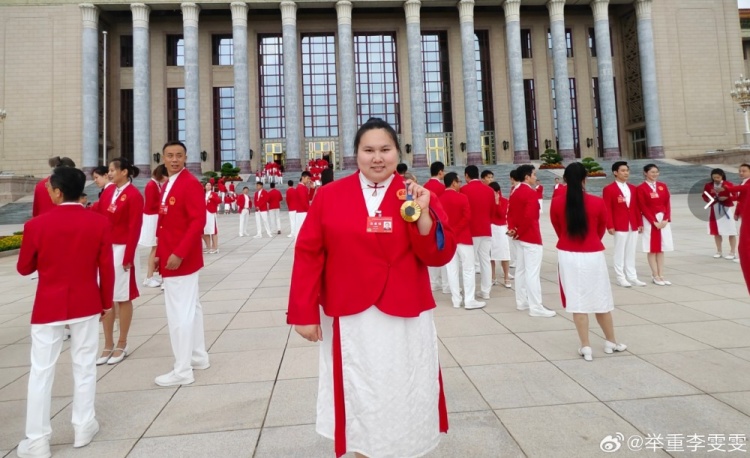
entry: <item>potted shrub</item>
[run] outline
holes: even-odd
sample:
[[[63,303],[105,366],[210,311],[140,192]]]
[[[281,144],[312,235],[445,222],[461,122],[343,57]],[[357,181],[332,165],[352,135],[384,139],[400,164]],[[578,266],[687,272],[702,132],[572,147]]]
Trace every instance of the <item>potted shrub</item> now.
[[[590,157],[585,157],[581,161],[587,171],[587,177],[605,177],[606,173],[604,172],[602,167],[596,162],[594,158]]]
[[[240,168],[234,166],[230,163],[227,162],[222,165],[220,172],[225,181],[241,181],[241,178],[239,176]]]
[[[540,159],[544,162],[538,167],[541,169],[560,169],[564,168],[563,163],[562,165],[563,157],[554,149],[551,148],[544,151],[545,152],[540,155]]]

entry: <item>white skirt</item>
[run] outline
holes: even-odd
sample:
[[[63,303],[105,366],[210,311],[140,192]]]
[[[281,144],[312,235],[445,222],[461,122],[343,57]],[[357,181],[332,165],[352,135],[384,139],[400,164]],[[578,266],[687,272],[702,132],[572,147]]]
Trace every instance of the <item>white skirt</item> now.
[[[674,251],[673,238],[672,239],[671,223],[668,223],[666,227],[661,230],[662,239],[661,244],[662,252],[667,252]],[[651,223],[643,216],[643,236],[641,237],[642,243],[642,251],[645,253],[651,253]],[[664,215],[661,213],[656,214],[658,222],[662,220]]]
[[[718,209],[718,205],[714,207],[714,213],[717,217],[716,220],[716,224],[718,231],[718,235],[723,236],[738,236],[738,230],[736,222],[734,219],[735,207],[723,207],[726,212],[722,212],[719,216],[717,209]],[[708,227],[708,234],[713,235],[711,232],[711,223],[709,220]],[[709,210],[709,219],[710,217],[710,208]]]
[[[157,242],[156,237],[156,231],[158,223],[158,214],[151,215],[143,214],[142,226],[140,236],[138,244],[144,246],[148,247],[152,247],[156,246]]]
[[[203,235],[212,235],[217,234],[218,230],[217,231],[216,213],[213,213],[206,211],[206,223],[204,227]]]
[[[494,261],[510,261],[510,254],[509,239],[506,234],[507,230],[507,225],[497,226],[499,225],[491,225],[492,234],[492,238],[490,254],[490,259]]]
[[[401,458],[422,456],[437,446],[440,438],[438,401],[440,392],[437,338],[432,310],[424,312],[417,318],[404,318],[387,315],[373,306],[361,313],[339,318],[342,359],[347,451],[380,458]],[[323,339],[320,345],[319,378],[316,431],[324,437],[334,440],[333,338],[333,318],[326,316],[321,307],[321,324]]]
[[[125,302],[130,300],[130,287],[131,275],[134,275],[140,271],[140,258],[136,252],[134,258],[134,264],[129,271],[125,271],[122,266],[125,252],[126,245],[120,244],[113,244],[113,255],[115,279],[114,288],[113,301],[118,302]],[[133,283],[138,289],[138,281]]]
[[[605,313],[614,310],[614,303],[604,251],[588,253],[573,252],[558,250],[558,269],[562,299],[568,313]]]

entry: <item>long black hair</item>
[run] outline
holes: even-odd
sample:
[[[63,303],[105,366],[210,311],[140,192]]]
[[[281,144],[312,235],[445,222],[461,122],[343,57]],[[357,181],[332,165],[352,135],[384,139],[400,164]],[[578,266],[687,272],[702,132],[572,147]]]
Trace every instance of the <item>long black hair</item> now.
[[[719,175],[722,177],[722,181],[726,181],[726,174],[723,169],[719,168],[716,168],[712,170],[710,175],[711,177],[711,182],[713,182],[713,175]]]
[[[139,168],[134,166],[130,161],[130,160],[124,157],[119,157],[111,160],[110,164],[114,163],[116,168],[120,170],[127,170],[128,174],[128,178],[132,179],[137,177],[140,172]]]
[[[566,166],[563,177],[567,185],[565,210],[566,214],[567,232],[571,238],[584,239],[589,231],[588,223],[586,211],[583,185],[587,174],[586,168],[580,162],[574,162]]]

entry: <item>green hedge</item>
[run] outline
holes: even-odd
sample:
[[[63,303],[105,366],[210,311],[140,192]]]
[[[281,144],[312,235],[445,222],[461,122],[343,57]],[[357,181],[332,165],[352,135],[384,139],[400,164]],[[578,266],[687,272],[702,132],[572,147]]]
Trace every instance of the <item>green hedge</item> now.
[[[20,248],[23,235],[15,235],[11,236],[0,238],[0,252],[12,250]]]

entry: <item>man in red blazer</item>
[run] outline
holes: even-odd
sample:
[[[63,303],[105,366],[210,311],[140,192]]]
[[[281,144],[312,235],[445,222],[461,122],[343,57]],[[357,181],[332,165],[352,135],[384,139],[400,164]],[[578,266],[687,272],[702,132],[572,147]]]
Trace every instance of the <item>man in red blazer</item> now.
[[[635,265],[635,258],[638,234],[643,232],[641,215],[636,196],[636,187],[628,182],[629,174],[629,167],[626,161],[617,161],[611,167],[616,180],[603,188],[603,197],[607,211],[607,230],[614,238],[615,245],[614,252],[614,268],[617,280],[617,284],[623,287],[640,286],[646,286],[645,282],[638,280]]]
[[[310,187],[311,179],[311,174],[307,171],[302,171],[300,181],[296,189],[297,193],[295,205],[296,209],[295,236],[298,234],[307,215],[310,206],[311,196],[313,191]]]
[[[738,225],[738,247],[742,247],[739,243],[739,235],[741,235],[741,226],[742,216],[744,209],[748,204],[744,203],[750,200],[748,197],[746,192],[739,192],[734,195],[737,203],[734,217]],[[750,182],[750,164],[743,163],[738,168],[741,181],[740,186],[744,185]],[[734,262],[739,263],[740,249],[738,249],[736,259],[735,257]]]
[[[288,212],[288,216],[290,223],[290,234],[286,237],[291,238],[296,236],[296,218],[297,210],[296,212],[297,192],[295,188],[293,180],[288,180],[286,194],[286,200]]]
[[[453,308],[460,308],[462,301],[459,277],[459,269],[462,273],[463,281],[463,302],[466,310],[482,308],[487,304],[475,299],[475,266],[473,242],[469,225],[472,218],[471,210],[468,198],[461,191],[460,181],[456,172],[450,172],[444,176],[446,190],[439,198],[448,217],[449,222],[456,238],[457,246],[456,253],[446,267],[448,282],[452,298]]]
[[[484,299],[489,299],[492,285],[492,273],[490,260],[491,238],[491,216],[497,209],[495,202],[495,194],[493,190],[479,179],[479,169],[474,165],[465,167],[465,179],[467,184],[461,187],[461,192],[468,197],[472,218],[469,226],[473,241],[473,246],[476,260],[478,260],[480,275],[480,296]]]
[[[432,192],[435,196],[440,197],[447,188],[443,182],[445,165],[441,161],[436,161],[431,164],[430,168],[431,178],[424,184],[424,188]],[[432,290],[435,291],[442,288],[444,293],[449,291],[449,287],[447,279],[447,274],[443,275],[445,272],[445,267],[428,267]]]
[[[95,416],[96,366],[100,317],[112,310],[114,289],[114,271],[110,225],[104,216],[87,210],[78,202],[85,185],[86,178],[83,172],[75,168],[57,167],[47,182],[47,197],[56,207],[29,221],[24,225],[24,235],[16,268],[22,276],[38,272],[39,280],[31,317],[31,368],[28,385],[26,438],[18,444],[17,456],[50,456],[49,439],[51,435],[50,412],[51,397],[56,363],[61,352],[66,324],[71,329],[71,354],[74,383],[72,418],[75,434],[74,448],[89,444],[100,428]]]
[[[262,238],[262,229],[265,228],[266,232],[269,237],[273,237],[270,230],[268,218],[268,207],[269,209],[268,193],[263,188],[263,182],[256,182],[256,191],[253,198],[255,207],[255,218],[257,230],[257,234],[253,238]]]
[[[243,189],[241,194],[237,196],[237,203],[239,214],[240,219],[239,230],[239,237],[249,236],[248,229],[247,231],[249,220],[249,213],[252,207],[252,201],[251,197],[249,193],[249,189],[246,185]]]
[[[280,191],[276,187],[276,182],[270,182],[270,189],[268,192],[268,203],[270,224],[273,228],[272,232],[276,232],[277,234],[281,234],[280,209],[280,205],[283,200],[283,197]]]
[[[201,239],[206,221],[206,215],[203,190],[199,181],[185,169],[187,154],[185,145],[178,141],[170,141],[163,148],[162,154],[169,173],[169,178],[162,195],[157,233],[157,266],[164,280],[165,303],[171,343],[175,361],[172,371],[156,378],[155,383],[161,386],[187,385],[194,382],[193,369],[205,369],[210,366],[205,344],[202,307],[199,300],[199,272],[203,265],[202,243]]]
[[[542,306],[542,297],[540,273],[543,254],[542,238],[539,223],[540,216],[538,195],[534,187],[536,183],[536,171],[532,165],[520,165],[515,172],[515,178],[521,183],[515,191],[510,195],[507,222],[510,236],[517,241],[516,248],[516,302],[518,310],[529,310],[529,315],[533,317],[553,317],[557,313]]]

